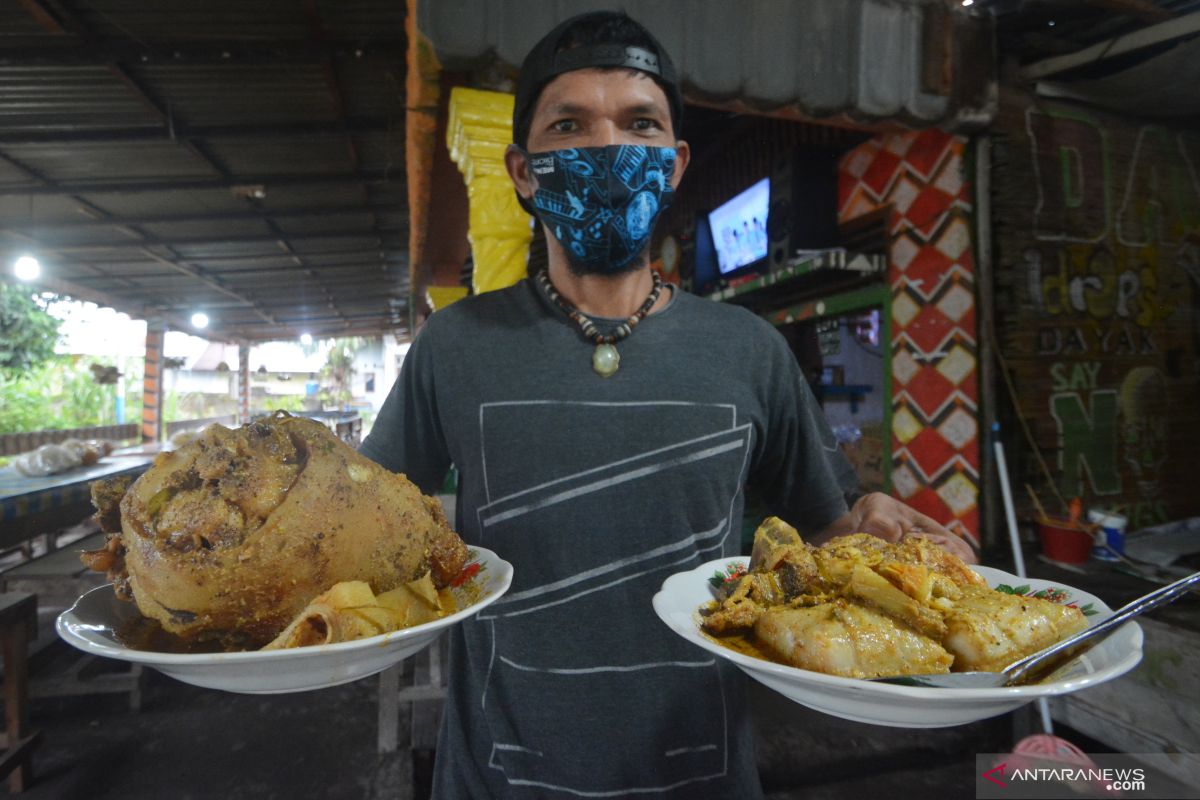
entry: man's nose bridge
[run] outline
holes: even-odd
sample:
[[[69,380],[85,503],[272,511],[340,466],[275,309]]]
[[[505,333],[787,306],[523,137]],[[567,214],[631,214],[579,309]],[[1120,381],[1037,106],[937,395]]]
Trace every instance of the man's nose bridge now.
[[[620,138],[620,129],[616,120],[606,117],[593,126],[589,140],[589,146],[594,146],[598,147],[612,145],[623,144]]]

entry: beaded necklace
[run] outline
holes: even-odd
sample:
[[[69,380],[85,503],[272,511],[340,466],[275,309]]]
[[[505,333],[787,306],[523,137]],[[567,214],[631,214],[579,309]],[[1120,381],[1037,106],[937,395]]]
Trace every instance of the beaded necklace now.
[[[549,298],[565,312],[580,328],[584,336],[596,345],[592,359],[593,370],[602,377],[611,377],[619,368],[620,357],[615,344],[630,335],[632,331],[646,316],[657,301],[663,288],[662,279],[656,271],[651,270],[653,287],[648,297],[638,310],[608,334],[600,333],[593,321],[567,300],[556,290],[549,279],[547,271],[543,269],[536,274],[536,279]]]

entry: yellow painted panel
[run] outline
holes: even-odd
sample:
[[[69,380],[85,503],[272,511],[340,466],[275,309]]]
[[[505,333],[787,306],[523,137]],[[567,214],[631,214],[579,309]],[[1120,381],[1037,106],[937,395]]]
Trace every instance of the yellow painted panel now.
[[[451,158],[465,178],[469,200],[469,234],[474,262],[474,289],[477,294],[510,286],[525,277],[529,243],[532,238],[530,218],[519,205],[504,165],[504,153],[511,140],[511,123],[514,97],[509,94],[458,87],[451,91],[446,142]]]

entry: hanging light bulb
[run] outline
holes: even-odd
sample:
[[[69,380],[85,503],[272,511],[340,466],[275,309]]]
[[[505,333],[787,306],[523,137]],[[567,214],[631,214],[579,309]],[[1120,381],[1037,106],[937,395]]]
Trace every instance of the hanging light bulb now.
[[[300,340],[301,344],[306,347],[311,345],[313,342],[313,336],[309,333],[306,332],[301,335]]]
[[[206,328],[209,323],[209,317],[203,312],[195,312],[190,319],[193,327],[200,329]]]
[[[36,257],[26,254],[17,258],[14,263],[14,274],[19,280],[26,281],[32,281],[37,279],[40,274],[40,262]]]

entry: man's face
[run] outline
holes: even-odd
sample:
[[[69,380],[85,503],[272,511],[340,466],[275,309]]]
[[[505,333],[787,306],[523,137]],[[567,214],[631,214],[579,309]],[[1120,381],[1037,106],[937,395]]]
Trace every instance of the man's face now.
[[[689,152],[687,143],[675,139],[667,97],[656,81],[644,73],[636,70],[587,68],[564,73],[547,84],[538,97],[532,117],[526,151],[537,152],[582,147],[628,144],[676,148],[677,154],[674,170],[670,181],[672,188],[677,188],[687,166]],[[531,198],[535,188],[523,156],[513,147],[506,154],[506,166],[521,197]]]

